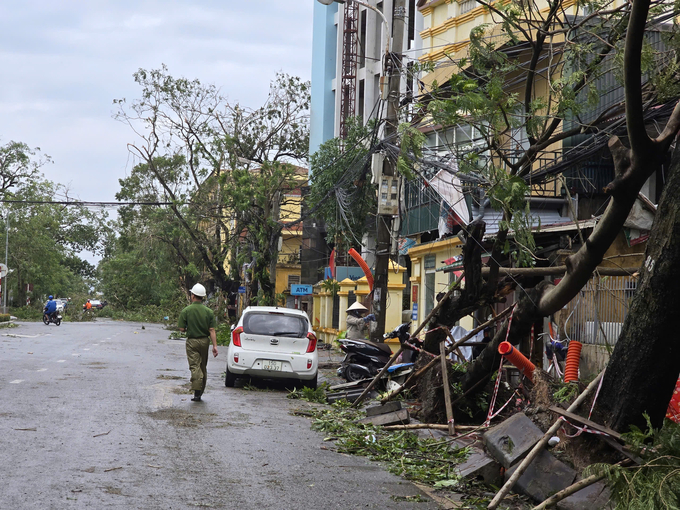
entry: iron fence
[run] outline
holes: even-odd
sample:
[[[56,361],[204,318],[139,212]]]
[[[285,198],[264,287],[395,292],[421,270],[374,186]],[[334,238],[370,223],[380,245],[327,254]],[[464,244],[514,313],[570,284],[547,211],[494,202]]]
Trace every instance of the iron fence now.
[[[626,316],[629,310],[631,300],[637,287],[637,279],[630,276],[620,277],[593,277],[573,300],[564,308],[560,323],[560,336],[579,341],[584,344],[603,345],[614,345],[618,339]]]

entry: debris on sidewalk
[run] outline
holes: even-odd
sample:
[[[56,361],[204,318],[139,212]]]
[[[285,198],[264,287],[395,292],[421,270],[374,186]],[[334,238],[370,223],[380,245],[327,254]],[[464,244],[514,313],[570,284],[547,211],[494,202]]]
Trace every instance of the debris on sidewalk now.
[[[410,421],[410,416],[407,409],[399,409],[399,410],[391,412],[369,416],[360,420],[359,423],[366,424],[370,424],[384,426],[402,424],[408,424]]]

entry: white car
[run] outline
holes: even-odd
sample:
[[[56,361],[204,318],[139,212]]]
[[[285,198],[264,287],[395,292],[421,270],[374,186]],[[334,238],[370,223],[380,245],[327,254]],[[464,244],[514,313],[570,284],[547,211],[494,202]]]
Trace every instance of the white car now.
[[[267,379],[293,379],[310,388],[317,388],[318,361],[317,341],[306,313],[299,310],[275,307],[253,306],[246,308],[232,332],[232,339],[228,347],[225,383],[226,387],[233,387],[237,377],[249,377]]]

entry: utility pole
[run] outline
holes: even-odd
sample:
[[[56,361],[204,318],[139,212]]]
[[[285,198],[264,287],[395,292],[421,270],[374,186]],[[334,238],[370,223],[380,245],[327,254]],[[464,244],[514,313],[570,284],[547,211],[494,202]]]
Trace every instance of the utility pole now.
[[[390,256],[392,241],[392,227],[394,210],[390,211],[396,202],[398,208],[397,163],[396,157],[386,157],[383,161],[383,166],[378,186],[378,222],[374,292],[374,309],[376,313],[377,325],[371,336],[373,341],[381,341],[385,330],[388,289],[388,276]],[[392,33],[393,39],[392,50],[385,65],[389,74],[386,121],[383,138],[391,143],[397,143],[398,114],[400,94],[400,83],[402,64],[402,53],[406,13],[405,0],[394,0],[393,9]]]

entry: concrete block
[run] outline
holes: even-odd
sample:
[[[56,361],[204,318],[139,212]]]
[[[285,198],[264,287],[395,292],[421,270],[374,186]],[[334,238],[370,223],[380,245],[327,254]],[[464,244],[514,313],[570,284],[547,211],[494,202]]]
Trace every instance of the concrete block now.
[[[501,465],[507,469],[523,458],[528,452],[544,435],[542,431],[528,418],[522,413],[518,413],[486,432],[483,436],[483,440],[486,447],[489,452]]]
[[[474,446],[470,446],[470,454],[466,461],[456,467],[455,469],[461,477],[471,480],[482,480],[489,485],[500,486],[502,481],[501,468],[500,464],[493,458],[488,455],[480,448]],[[456,444],[456,446],[466,446],[464,445]]]
[[[406,424],[410,424],[410,417],[407,409],[400,409],[400,410],[390,413],[367,417],[359,420],[359,423],[368,424],[372,424],[382,426]]]
[[[514,491],[532,498],[536,502],[541,502],[556,493],[564,489],[574,483],[576,476],[576,472],[571,468],[557,459],[546,450],[542,450],[519,479],[514,487]],[[506,472],[506,480],[512,475],[518,466],[516,465]],[[581,508],[591,508],[586,506]]]
[[[390,413],[402,409],[402,405],[401,401],[392,401],[384,404],[370,406],[365,409],[366,415],[367,417]]]
[[[610,501],[611,497],[610,491],[603,482],[598,482],[585,488],[566,498],[557,504],[558,510],[580,510],[584,509],[593,510],[612,510],[616,505]]]

